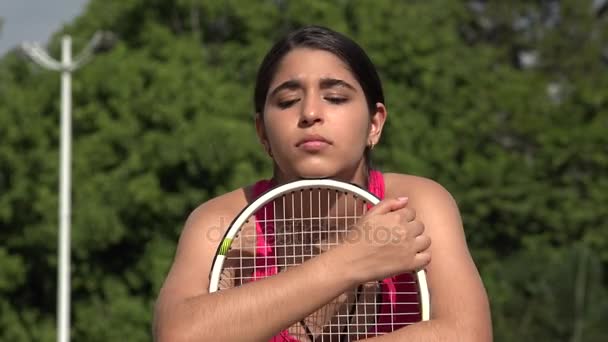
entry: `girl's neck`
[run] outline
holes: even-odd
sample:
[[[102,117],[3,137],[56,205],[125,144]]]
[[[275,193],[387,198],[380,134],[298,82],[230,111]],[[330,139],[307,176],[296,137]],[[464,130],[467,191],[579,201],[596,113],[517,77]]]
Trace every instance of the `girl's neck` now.
[[[365,189],[368,189],[369,171],[364,162],[361,162],[355,169],[345,170],[333,175],[329,175],[323,178],[328,178],[342,181],[355,184]],[[273,171],[273,175],[271,182],[273,186],[281,185],[289,182],[301,179],[300,177],[288,175],[284,174],[274,163]]]

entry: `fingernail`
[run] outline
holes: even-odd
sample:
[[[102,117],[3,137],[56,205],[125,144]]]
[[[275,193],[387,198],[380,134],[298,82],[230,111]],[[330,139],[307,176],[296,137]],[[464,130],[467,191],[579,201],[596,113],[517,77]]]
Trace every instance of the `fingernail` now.
[[[404,202],[408,200],[408,197],[398,197],[398,200]]]

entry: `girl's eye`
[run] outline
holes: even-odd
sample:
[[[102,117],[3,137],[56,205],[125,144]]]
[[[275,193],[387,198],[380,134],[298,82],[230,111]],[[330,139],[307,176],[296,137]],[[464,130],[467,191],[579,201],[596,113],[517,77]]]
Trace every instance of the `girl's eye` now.
[[[331,103],[334,104],[341,104],[346,102],[347,100],[348,102],[348,98],[343,97],[331,96],[330,97],[326,97],[326,100]]]
[[[299,100],[297,99],[292,99],[294,100],[289,100],[279,101],[278,104],[279,108],[284,109],[291,107],[294,104]]]

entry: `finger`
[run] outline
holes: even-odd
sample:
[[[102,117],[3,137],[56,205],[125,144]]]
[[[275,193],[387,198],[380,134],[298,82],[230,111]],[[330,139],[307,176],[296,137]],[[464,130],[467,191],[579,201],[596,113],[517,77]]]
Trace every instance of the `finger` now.
[[[399,198],[393,198],[385,199],[380,202],[371,209],[367,214],[383,214],[398,210],[405,207],[408,201],[408,197],[401,197]]]
[[[425,268],[431,261],[431,256],[430,252],[422,252],[415,255],[414,259],[414,263],[417,270],[419,270]]]
[[[414,209],[409,207],[404,207],[400,209],[399,208],[396,212],[400,215],[401,222],[403,223],[407,223],[413,221],[416,217],[416,213]]]
[[[424,231],[424,224],[420,221],[415,221],[408,223],[407,228],[406,227],[408,236],[413,238],[422,235]]]
[[[420,235],[415,238],[415,241],[416,251],[420,253],[428,250],[431,244],[431,238],[426,235]]]

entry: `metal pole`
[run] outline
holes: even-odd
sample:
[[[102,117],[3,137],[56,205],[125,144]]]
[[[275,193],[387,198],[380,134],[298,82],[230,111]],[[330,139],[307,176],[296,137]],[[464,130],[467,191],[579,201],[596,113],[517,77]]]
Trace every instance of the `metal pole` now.
[[[70,247],[71,199],[71,141],[72,137],[71,122],[71,58],[71,38],[65,35],[62,40],[62,59],[61,86],[61,109],[60,170],[60,195],[59,218],[60,229],[59,234],[58,301],[57,342],[68,342],[70,338]]]
[[[70,311],[71,295],[70,274],[71,206],[71,152],[72,136],[71,113],[71,73],[80,67],[91,58],[95,49],[102,44],[104,36],[103,32],[98,32],[79,55],[72,59],[71,38],[65,35],[62,39],[62,57],[60,63],[49,56],[39,44],[26,43],[22,44],[23,51],[36,63],[48,69],[61,72],[61,103],[60,136],[60,165],[59,194],[60,198],[59,211],[59,234],[58,238],[59,252],[58,264],[57,341],[62,342],[68,342],[70,338]]]

